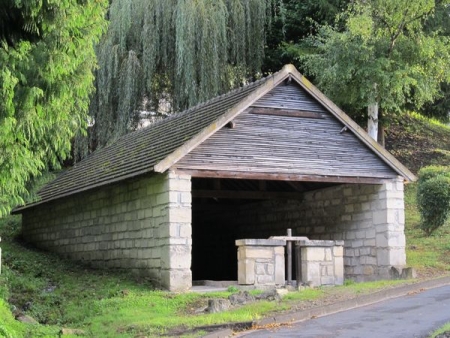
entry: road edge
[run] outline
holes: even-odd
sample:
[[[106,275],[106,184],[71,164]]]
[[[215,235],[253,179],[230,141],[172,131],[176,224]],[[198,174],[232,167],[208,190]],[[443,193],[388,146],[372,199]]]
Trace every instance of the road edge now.
[[[254,321],[254,326],[261,326],[277,324],[282,324],[299,322],[314,318],[328,315],[380,302],[386,300],[420,292],[429,289],[450,285],[450,276],[446,276],[430,280],[422,281],[412,284],[405,285],[382,290],[369,294],[358,296],[354,298],[339,302],[327,305],[315,307],[308,309],[267,317]],[[238,337],[245,333],[237,334],[232,331],[233,324],[224,325],[226,328],[207,334],[202,338],[221,338]],[[246,334],[251,331],[245,331]]]

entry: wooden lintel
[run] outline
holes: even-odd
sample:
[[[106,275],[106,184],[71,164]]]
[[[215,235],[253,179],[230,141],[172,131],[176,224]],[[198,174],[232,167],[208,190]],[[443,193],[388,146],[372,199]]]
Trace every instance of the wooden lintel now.
[[[292,109],[265,108],[261,107],[259,108],[252,108],[249,112],[253,114],[272,115],[282,116],[297,117],[308,118],[323,119],[324,115],[320,113],[316,112],[300,110]]]
[[[299,193],[285,192],[279,192],[257,191],[244,191],[222,190],[219,191],[215,190],[192,190],[192,198],[208,198],[231,199],[302,199],[303,195]]]
[[[179,168],[175,170],[177,173],[190,175],[191,177],[212,178],[244,179],[264,180],[285,181],[321,182],[338,183],[372,184],[381,184],[386,183],[386,181],[395,178],[393,177],[352,177],[336,176],[304,174],[290,174],[280,173],[276,174],[270,173],[248,172],[230,171],[191,170],[184,170]]]

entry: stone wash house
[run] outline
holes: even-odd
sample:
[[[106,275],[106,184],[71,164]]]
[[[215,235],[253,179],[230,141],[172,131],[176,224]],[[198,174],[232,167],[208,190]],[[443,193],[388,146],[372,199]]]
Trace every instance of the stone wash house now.
[[[15,209],[23,218],[23,232],[25,239],[39,247],[94,266],[126,269],[152,280],[159,286],[174,291],[189,290],[195,280],[237,280],[236,239],[261,238],[285,234],[287,228],[291,228],[294,236],[307,236],[311,239],[344,240],[344,276],[358,281],[388,278],[391,266],[405,267],[404,204],[403,183],[415,180],[415,176],[384,149],[295,69],[292,65],[287,65],[279,72],[125,136],[113,144],[97,151],[62,174],[39,192],[40,201]]]

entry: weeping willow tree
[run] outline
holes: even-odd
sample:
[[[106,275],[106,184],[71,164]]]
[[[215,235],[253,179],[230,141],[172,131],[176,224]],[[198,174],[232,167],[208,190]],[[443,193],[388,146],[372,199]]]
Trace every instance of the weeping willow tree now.
[[[245,82],[250,77],[255,77],[260,71],[264,55],[265,32],[272,17],[281,4],[281,0],[113,0],[109,12],[109,29],[98,47],[97,53],[100,66],[96,78],[96,93],[91,102],[90,113],[93,124],[90,130],[90,150],[98,146],[102,146],[131,130],[135,129],[143,112],[151,112],[152,116],[156,116],[182,110],[222,93]],[[87,140],[78,139],[76,153],[82,156],[88,152]]]

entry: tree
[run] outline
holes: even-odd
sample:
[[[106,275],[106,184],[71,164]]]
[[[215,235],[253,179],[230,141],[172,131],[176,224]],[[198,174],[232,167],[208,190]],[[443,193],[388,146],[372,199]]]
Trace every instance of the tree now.
[[[83,157],[88,151],[104,145],[131,130],[136,128],[144,113],[152,119],[159,116],[182,110],[239,86],[250,78],[259,75],[263,58],[266,25],[270,22],[277,0],[113,0],[109,12],[109,29],[99,45],[97,52],[100,67],[97,73],[95,85],[97,89],[92,99],[90,110],[91,119],[94,123],[90,131],[90,145],[86,144],[86,139],[79,139],[77,143],[77,153]]]
[[[48,167],[58,167],[60,162],[70,154],[71,138],[81,129],[86,128],[89,96],[93,89],[93,69],[97,63],[93,47],[106,27],[105,13],[107,4],[107,0],[70,0],[50,1],[4,0],[0,6],[0,135],[0,216],[7,214],[12,206],[23,203],[23,198],[27,191],[27,182]]]
[[[309,38],[309,43],[317,48],[315,53],[304,58],[307,69],[318,80],[318,86],[338,104],[352,107],[355,112],[367,107],[369,133],[376,141],[379,118],[386,121],[406,107],[414,109],[420,108],[424,103],[434,101],[441,93],[441,83],[450,82],[450,70],[448,66],[450,59],[450,46],[448,36],[441,35],[439,29],[423,29],[426,23],[432,20],[437,6],[447,6],[450,1],[418,0],[359,0],[351,3],[346,11],[338,18],[345,23],[345,29],[341,31],[329,25],[321,26],[317,35]]]
[[[297,68],[302,69],[303,65],[300,59],[298,61],[299,43],[308,36],[316,34],[316,27],[315,23],[322,25],[329,24],[333,24],[337,15],[346,8],[348,4],[351,0],[283,0],[282,6],[277,8],[278,14],[272,20],[270,29],[267,33],[267,42],[265,48],[265,57],[263,65],[263,72],[267,74],[278,71],[284,65],[288,63],[293,63]]]

